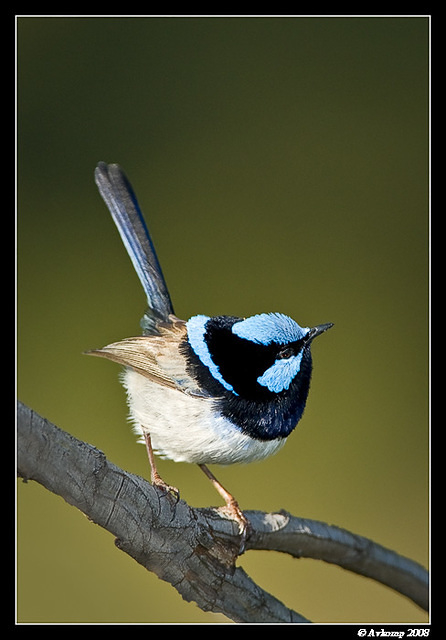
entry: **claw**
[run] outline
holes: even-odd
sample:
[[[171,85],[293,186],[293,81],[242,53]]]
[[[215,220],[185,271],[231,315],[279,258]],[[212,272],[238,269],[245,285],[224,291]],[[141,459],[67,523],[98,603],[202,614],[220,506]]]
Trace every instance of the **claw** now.
[[[153,485],[158,487],[175,497],[176,501],[178,502],[180,498],[180,494],[179,489],[164,482],[158,473],[152,473],[151,481]]]
[[[145,431],[144,437],[150,465],[151,469],[151,481],[153,485],[163,489],[166,493],[171,494],[174,496],[177,502],[180,498],[180,493],[178,489],[168,484],[162,479],[157,470],[151,442],[150,434]]]
[[[226,502],[226,506],[217,509],[238,523],[241,540],[239,554],[244,553],[247,538],[251,530],[251,525],[243,513],[234,497],[226,490],[207,467],[207,465],[201,464],[199,466],[205,474],[211,481],[214,486]]]
[[[239,527],[240,540],[239,555],[240,555],[245,551],[246,541],[251,532],[252,528],[250,523],[239,507],[238,503],[233,499],[224,506],[217,509],[226,516],[235,521],[236,521]]]

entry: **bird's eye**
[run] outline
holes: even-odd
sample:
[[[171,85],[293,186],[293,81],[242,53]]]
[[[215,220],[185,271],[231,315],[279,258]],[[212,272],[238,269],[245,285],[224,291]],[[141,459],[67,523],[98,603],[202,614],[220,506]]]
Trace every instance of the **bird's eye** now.
[[[294,354],[295,356],[294,351],[292,347],[283,347],[279,352],[278,357],[281,359],[286,359],[291,358]]]

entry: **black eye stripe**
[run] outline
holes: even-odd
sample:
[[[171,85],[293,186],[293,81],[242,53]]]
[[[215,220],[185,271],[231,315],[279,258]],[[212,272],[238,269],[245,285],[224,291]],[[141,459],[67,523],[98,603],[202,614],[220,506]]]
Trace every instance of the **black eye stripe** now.
[[[278,359],[287,359],[298,354],[301,350],[303,345],[303,340],[298,341],[294,342],[287,345],[283,345],[279,350],[277,356]]]
[[[287,359],[295,355],[294,349],[290,347],[284,347],[279,351],[278,356],[278,358],[283,359]]]

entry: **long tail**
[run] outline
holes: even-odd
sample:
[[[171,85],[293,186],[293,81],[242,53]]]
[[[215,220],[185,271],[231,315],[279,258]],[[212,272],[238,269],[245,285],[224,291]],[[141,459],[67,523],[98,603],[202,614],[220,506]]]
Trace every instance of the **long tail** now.
[[[101,195],[109,209],[146,294],[150,312],[158,319],[162,321],[168,321],[169,315],[174,313],[172,303],[156,253],[132,187],[119,165],[99,162],[95,170],[95,180]],[[149,330],[151,324],[150,319],[146,316],[143,321]]]

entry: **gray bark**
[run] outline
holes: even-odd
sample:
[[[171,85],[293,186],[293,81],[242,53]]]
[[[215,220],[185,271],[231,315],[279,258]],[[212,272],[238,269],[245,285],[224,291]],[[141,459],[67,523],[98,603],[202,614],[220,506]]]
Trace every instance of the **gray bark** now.
[[[240,547],[237,524],[225,517],[224,512],[214,509],[191,508],[188,504],[137,476],[124,471],[108,461],[103,453],[94,447],[69,435],[19,402],[17,412],[18,475],[26,481],[35,480],[82,511],[94,522],[114,535],[118,547],[160,578],[172,584],[186,601],[194,601],[202,610],[222,613],[235,622],[309,622],[304,616],[288,608],[273,596],[262,589],[235,563]],[[285,512],[273,513],[245,511],[253,529],[246,543],[246,550],[276,550],[293,556],[320,559],[381,582],[411,599],[415,603],[427,611],[429,598],[428,573],[422,566],[365,538],[322,522],[295,517]]]

